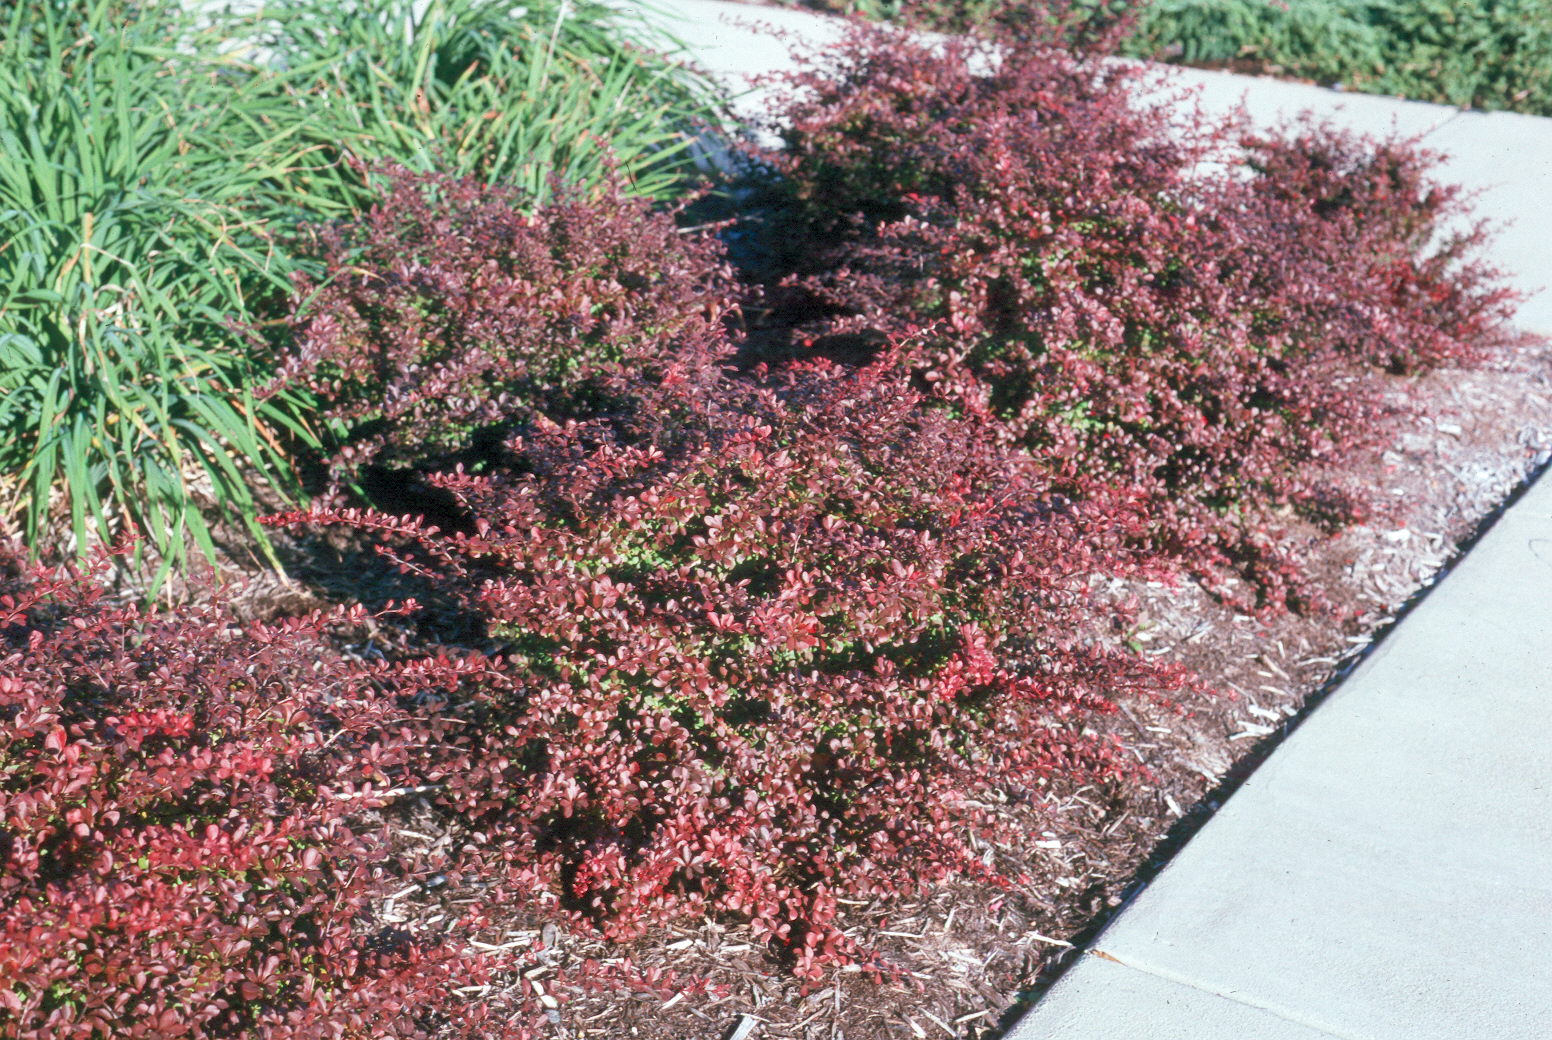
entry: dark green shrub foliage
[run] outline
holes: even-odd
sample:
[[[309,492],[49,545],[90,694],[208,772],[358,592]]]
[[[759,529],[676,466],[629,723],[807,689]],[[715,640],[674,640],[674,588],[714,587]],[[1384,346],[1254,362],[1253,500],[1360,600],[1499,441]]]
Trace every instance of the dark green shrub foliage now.
[[[1124,43],[1125,52],[1141,57],[1161,56],[1186,63],[1249,68],[1347,86],[1353,89],[1450,104],[1552,115],[1552,5],[1543,0],[1307,0],[1285,3],[1274,0],[1155,0],[1143,7],[1135,34]]]
[[[1297,3],[1278,3],[1273,0],[1155,0],[1143,5],[1136,32],[1125,44],[1126,52],[1147,57],[1158,55],[1192,65],[1244,67],[1256,64],[1329,83],[1344,82],[1382,68],[1385,42],[1377,27],[1354,16],[1353,5],[1342,0],[1307,0]]]
[[[1470,359],[1491,343],[1508,311],[1509,295],[1466,258],[1481,234],[1468,232],[1428,252],[1429,237],[1456,212],[1454,196],[1425,178],[1429,159],[1401,143],[1358,140],[1319,127],[1238,142],[1227,127],[1200,126],[1192,136],[1176,133],[1167,110],[1135,102],[1138,69],[1082,62],[1064,51],[1032,45],[999,56],[956,45],[934,52],[888,30],[859,30],[850,44],[797,82],[779,117],[787,148],[758,168],[770,207],[770,264],[789,280],[772,291],[769,308],[823,346],[837,330],[899,332],[929,324],[908,360],[921,385],[1031,454],[1059,486],[1078,494],[1077,481],[1113,482],[1142,501],[1152,522],[1148,540],[1237,602],[1276,608],[1298,593],[1297,568],[1278,513],[1289,506],[1346,522],[1363,515],[1363,494],[1325,485],[1322,466],[1381,437],[1383,374]],[[1231,168],[1218,176],[1198,173],[1207,158]],[[767,337],[759,342],[768,358],[790,357]],[[788,242],[824,243],[823,250],[783,250]],[[1249,594],[1231,587],[1234,574],[1251,582]]]

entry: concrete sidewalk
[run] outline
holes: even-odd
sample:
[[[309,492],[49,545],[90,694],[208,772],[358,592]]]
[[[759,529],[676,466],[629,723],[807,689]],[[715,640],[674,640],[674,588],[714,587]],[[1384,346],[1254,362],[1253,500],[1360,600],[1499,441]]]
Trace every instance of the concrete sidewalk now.
[[[1355,1040],[1531,1040],[1552,1035],[1552,765],[1547,736],[1552,716],[1552,482],[1542,481],[1510,509],[1437,588],[1243,786],[1010,1034],[1011,1040],[1287,1040],[1337,1037]]]
[[[1529,1040],[1552,1036],[1552,637],[1552,482],[1543,481],[1513,506],[1445,580],[1243,786],[1010,1034],[1011,1040]],[[1243,100],[1253,120],[1267,125],[1307,110],[1353,130],[1418,134],[1426,146],[1452,154],[1442,176],[1479,193],[1476,212],[1502,225],[1491,258],[1518,288],[1533,293],[1552,279],[1552,119],[1472,112],[1211,72],[1181,70],[1208,110],[1224,111]],[[755,22],[779,23],[793,41],[817,49],[836,39],[836,22],[802,13],[699,0],[659,0],[661,7],[682,17],[672,28],[709,70],[738,90],[762,73],[791,67],[786,44],[753,29]],[[1552,334],[1552,294],[1542,293],[1519,311],[1523,327]]]

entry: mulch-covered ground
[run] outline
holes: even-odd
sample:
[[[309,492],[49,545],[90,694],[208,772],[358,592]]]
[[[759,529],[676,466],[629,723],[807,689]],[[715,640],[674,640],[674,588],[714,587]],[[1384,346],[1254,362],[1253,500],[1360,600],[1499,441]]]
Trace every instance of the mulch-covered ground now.
[[[534,968],[501,989],[466,994],[481,1001],[542,994],[556,1037],[639,1037],[645,1040],[778,1040],[877,1040],[900,1037],[996,1037],[1055,978],[1083,944],[1139,889],[1362,655],[1418,591],[1426,588],[1552,449],[1552,347],[1528,344],[1501,371],[1441,371],[1424,380],[1420,404],[1427,417],[1411,421],[1389,451],[1346,461],[1353,473],[1390,490],[1394,511],[1369,526],[1323,542],[1313,531],[1315,578],[1333,606],[1329,613],[1262,620],[1232,613],[1193,586],[1145,588],[1137,639],[1147,652],[1184,662],[1215,692],[1171,705],[1138,699],[1101,722],[1137,756],[1139,779],[1100,786],[1052,787],[1033,803],[998,805],[1028,838],[1017,846],[984,846],[985,859],[1009,875],[1028,874],[1035,883],[1013,893],[968,883],[942,885],[920,900],[851,905],[847,930],[897,968],[896,977],[881,982],[858,970],[843,970],[812,986],[795,981],[736,921],[658,931],[628,946],[613,946],[518,916],[486,936],[492,949],[545,948]],[[269,590],[267,606],[294,608],[319,593],[362,596],[362,576],[384,572],[364,564],[358,546],[315,544],[296,568],[312,589]],[[572,993],[563,982],[567,967],[587,959],[612,961],[660,980],[654,992],[613,989]],[[407,893],[382,910],[386,921],[430,918],[479,893],[443,890]],[[431,846],[444,839],[429,811],[395,825],[405,844]]]
[[[1528,344],[1501,370],[1437,372],[1398,398],[1420,408],[1388,451],[1343,460],[1348,474],[1389,490],[1394,509],[1371,524],[1330,540],[1308,532],[1314,550],[1310,575],[1330,602],[1330,612],[1265,620],[1237,614],[1192,585],[1135,589],[1144,604],[1135,638],[1150,653],[1187,665],[1211,692],[1172,705],[1139,698],[1097,722],[1123,743],[1138,761],[1139,777],[1102,786],[1050,786],[1037,801],[997,806],[1027,839],[1016,846],[984,846],[985,860],[1007,875],[1028,875],[1034,883],[1012,892],[970,883],[944,884],[918,900],[849,905],[848,932],[895,967],[883,982],[860,970],[842,970],[813,985],[791,978],[767,948],[735,921],[656,931],[628,946],[612,945],[518,914],[485,936],[491,950],[540,949],[533,968],[495,989],[465,995],[500,1005],[518,993],[546,1004],[555,1037],[638,1037],[644,1040],[873,1040],[919,1037],[991,1038],[1000,1035],[1255,768],[1353,667],[1410,601],[1434,581],[1505,500],[1552,453],[1552,347]],[[285,543],[297,584],[256,586],[249,601],[255,614],[282,613],[329,601],[377,601],[417,593],[346,536],[324,533]],[[381,909],[384,923],[432,920],[480,894],[447,886],[429,893],[410,888]],[[621,964],[622,974],[657,979],[652,991],[612,987],[579,993],[564,982],[569,969],[588,959]],[[429,847],[448,840],[429,809],[393,824],[405,845]],[[443,638],[456,643],[465,635],[450,617]],[[405,634],[385,630],[384,647]]]

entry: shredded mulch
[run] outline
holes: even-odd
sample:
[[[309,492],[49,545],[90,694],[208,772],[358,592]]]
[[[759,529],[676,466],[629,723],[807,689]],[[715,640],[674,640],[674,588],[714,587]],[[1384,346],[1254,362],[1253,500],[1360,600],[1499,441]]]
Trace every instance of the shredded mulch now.
[[[1037,803],[998,806],[1028,838],[1016,847],[984,847],[985,859],[1009,874],[1027,873],[1035,884],[1013,893],[969,883],[942,884],[923,899],[850,905],[848,932],[900,968],[899,979],[879,983],[859,971],[838,971],[816,986],[795,980],[735,922],[660,931],[629,946],[609,946],[584,936],[555,934],[546,956],[557,969],[586,958],[619,960],[711,984],[711,993],[567,993],[551,1017],[556,1037],[639,1037],[643,1040],[863,1040],[938,1036],[985,1040],[1001,1035],[1107,922],[1213,814],[1255,768],[1354,666],[1406,607],[1430,587],[1511,496],[1552,455],[1552,347],[1530,344],[1494,371],[1441,371],[1396,390],[1398,402],[1412,395],[1416,415],[1388,451],[1348,461],[1351,473],[1389,490],[1395,509],[1372,524],[1325,540],[1314,532],[1314,579],[1332,603],[1328,613],[1261,620],[1232,612],[1194,586],[1147,587],[1137,638],[1150,654],[1185,663],[1218,693],[1174,706],[1138,698],[1105,720],[1148,773],[1144,782],[1049,788]],[[504,941],[525,945],[540,939],[541,923],[515,920]]]
[[[1213,690],[1173,704],[1137,697],[1093,724],[1122,741],[1139,762],[1139,779],[1088,786],[1051,784],[1036,801],[994,806],[1027,840],[1010,846],[981,845],[985,861],[1008,875],[1029,875],[1034,883],[1013,893],[967,882],[942,884],[920,899],[847,904],[846,930],[899,969],[895,978],[881,982],[858,970],[838,970],[816,985],[787,975],[773,953],[734,921],[658,930],[626,946],[564,931],[526,913],[514,914],[484,937],[491,951],[538,950],[533,967],[502,985],[463,994],[499,1006],[542,993],[555,1038],[632,1037],[650,1040],[862,1040],[940,1036],[981,1040],[999,1037],[1286,736],[1354,666],[1399,615],[1442,575],[1503,505],[1552,456],[1552,345],[1527,343],[1493,371],[1448,370],[1395,385],[1395,403],[1413,415],[1388,451],[1342,460],[1345,473],[1387,489],[1394,506],[1369,525],[1328,538],[1309,528],[1313,580],[1330,602],[1327,612],[1262,619],[1235,613],[1192,584],[1145,586],[1135,639],[1146,653],[1186,664]],[[256,612],[348,598],[387,599],[413,592],[363,557],[366,548],[322,535],[290,546],[301,585],[257,595]],[[429,892],[408,889],[383,909],[384,923],[430,922],[481,895],[454,885]],[[567,989],[567,969],[589,959],[675,980],[655,991]],[[429,806],[394,825],[405,846],[428,848],[450,839]],[[453,618],[446,641],[460,641]]]

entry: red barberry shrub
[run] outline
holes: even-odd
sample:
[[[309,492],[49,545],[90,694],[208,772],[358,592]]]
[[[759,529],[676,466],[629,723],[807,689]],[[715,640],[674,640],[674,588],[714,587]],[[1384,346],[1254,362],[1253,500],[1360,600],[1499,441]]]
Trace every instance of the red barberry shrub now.
[[[472,724],[456,729],[443,798],[477,834],[469,853],[520,891],[550,891],[564,909],[620,938],[665,918],[734,912],[792,956],[800,973],[859,955],[835,926],[836,898],[915,890],[952,872],[990,873],[966,845],[969,830],[986,825],[975,799],[992,789],[1025,789],[1040,778],[1115,775],[1123,768],[1112,745],[1085,732],[1083,722],[1123,689],[1165,689],[1180,677],[1108,648],[1111,612],[1092,579],[1145,566],[1123,547],[1136,520],[1126,509],[1067,501],[1028,462],[941,410],[924,409],[896,365],[886,362],[851,373],[823,365],[791,369],[765,386],[731,379],[687,387],[673,380],[645,389],[638,417],[540,428],[510,450],[525,461],[521,472],[433,477],[478,517],[478,535],[439,536],[409,521],[351,511],[293,515],[288,521],[346,523],[399,536],[385,548],[406,566],[438,575],[484,615],[505,659],[502,679],[445,711]]]
[[[336,464],[347,475],[367,464],[402,470],[481,460],[516,425],[535,414],[572,415],[609,407],[598,381],[619,365],[650,370],[671,362],[688,341],[707,334],[726,305],[721,255],[707,237],[679,233],[671,217],[609,186],[590,194],[563,191],[554,202],[535,208],[521,193],[468,180],[400,172],[390,178],[381,200],[357,221],[318,229],[310,249],[322,270],[316,278],[299,278],[294,305],[295,347],[281,378],[316,395],[341,444]]]
[[[390,849],[368,813],[385,802],[410,754],[429,734],[399,702],[409,688],[379,669],[343,659],[320,638],[323,618],[240,628],[216,606],[163,614],[110,603],[90,575],[25,570],[12,564],[0,582],[0,713],[6,737],[0,748],[0,1036],[13,1040],[204,1037],[272,1038],[430,1036],[455,1012],[473,1035],[518,1035],[456,1004],[448,990],[485,970],[441,936],[392,931],[373,918]]]
[[[1457,215],[1455,196],[1427,181],[1428,158],[1400,142],[1375,142],[1313,127],[1240,141],[1234,123],[1212,124],[1161,102],[1148,73],[1134,65],[1087,61],[1039,44],[926,46],[896,32],[858,29],[846,46],[797,78],[776,116],[787,148],[755,163],[769,217],[773,312],[798,315],[801,335],[827,343],[826,331],[933,326],[909,361],[917,378],[954,408],[1029,451],[1063,489],[1079,478],[1116,483],[1141,497],[1152,520],[1148,541],[1237,603],[1276,609],[1299,597],[1298,556],[1282,516],[1292,508],[1340,525],[1358,518],[1367,506],[1362,489],[1330,487],[1327,463],[1384,435],[1384,374],[1473,359],[1500,337],[1511,296],[1467,256],[1482,232],[1470,229],[1432,250],[1429,242]],[[1235,593],[1230,582],[1249,578],[1250,593]]]
[[[1246,135],[1240,142],[1249,176],[1228,189],[1242,256],[1231,262],[1251,272],[1250,289],[1263,297],[1260,334],[1272,339],[1318,328],[1336,353],[1400,375],[1487,360],[1506,340],[1505,324],[1516,299],[1496,270],[1474,259],[1488,229],[1468,221],[1462,189],[1433,181],[1430,174],[1441,156],[1401,140],[1370,138],[1306,119],[1278,134]],[[1286,248],[1274,251],[1266,247],[1280,238]]]

